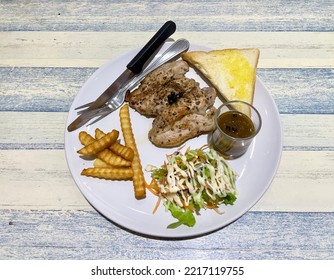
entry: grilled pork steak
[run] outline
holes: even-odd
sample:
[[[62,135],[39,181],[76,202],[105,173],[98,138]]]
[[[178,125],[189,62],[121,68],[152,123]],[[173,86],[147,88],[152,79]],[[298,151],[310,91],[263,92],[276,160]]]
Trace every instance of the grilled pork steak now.
[[[210,132],[214,127],[214,118],[215,109],[213,106],[216,96],[216,92],[214,88],[208,87],[201,89],[195,80],[185,77],[185,75],[189,68],[188,64],[183,61],[174,61],[166,64],[157,69],[150,74],[143,80],[138,88],[128,95],[127,100],[130,106],[142,114],[149,117],[156,117],[152,124],[152,128],[149,133],[149,138],[154,145],[161,147],[171,147],[180,145],[185,141],[201,134]]]
[[[163,118],[164,120],[164,115],[159,115],[154,121],[152,129],[149,132],[149,138],[151,142],[160,147],[171,147],[178,146],[184,142],[189,139],[211,131],[214,129],[214,122],[213,120],[215,112],[215,108],[211,107],[206,114],[192,113],[185,115],[180,119],[173,122],[169,122],[168,125],[162,128],[158,127],[157,123],[161,122],[164,123]]]
[[[129,106],[146,116],[153,117],[157,116],[161,111],[169,105],[168,96],[177,93],[187,86],[182,84],[182,78],[184,78],[185,73],[189,71],[189,67],[187,63],[183,61],[177,61],[164,64],[145,77],[138,88],[132,92],[127,97],[127,101],[129,102]]]

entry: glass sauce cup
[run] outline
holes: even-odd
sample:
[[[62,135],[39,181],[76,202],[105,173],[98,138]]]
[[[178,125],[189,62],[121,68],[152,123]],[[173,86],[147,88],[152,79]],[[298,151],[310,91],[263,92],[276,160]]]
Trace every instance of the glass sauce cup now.
[[[262,123],[261,116],[255,107],[243,101],[233,100],[222,104],[217,110],[214,118],[215,122],[215,129],[212,134],[210,141],[213,147],[226,159],[234,159],[240,157],[246,152],[253,140],[260,130]]]

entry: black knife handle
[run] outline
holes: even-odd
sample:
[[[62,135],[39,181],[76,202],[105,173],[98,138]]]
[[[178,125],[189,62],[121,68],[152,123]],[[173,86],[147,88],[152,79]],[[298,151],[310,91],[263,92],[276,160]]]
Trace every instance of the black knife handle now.
[[[151,39],[139,52],[129,63],[127,66],[128,69],[137,74],[141,72],[144,65],[155,51],[175,32],[176,28],[176,24],[172,21],[167,21],[157,32]]]

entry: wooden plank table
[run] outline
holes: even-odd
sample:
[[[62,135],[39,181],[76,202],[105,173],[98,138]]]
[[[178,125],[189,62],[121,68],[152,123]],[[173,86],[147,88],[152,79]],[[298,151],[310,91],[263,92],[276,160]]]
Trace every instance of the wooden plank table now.
[[[0,173],[0,259],[334,259],[334,32],[334,1],[255,1],[251,4],[246,1],[187,0],[183,1],[86,1],[12,1],[0,0]],[[173,39],[186,38],[192,43],[214,48],[245,47],[259,47],[261,54],[257,73],[269,90],[279,109],[284,137],[282,158],[277,174],[268,191],[253,208],[234,223],[212,234],[186,240],[160,240],[137,235],[118,227],[103,217],[90,206],[76,186],[67,167],[64,150],[64,135],[66,118],[72,101],[83,84],[102,64],[125,51],[144,45],[157,29],[167,20],[174,20],[178,27]]]

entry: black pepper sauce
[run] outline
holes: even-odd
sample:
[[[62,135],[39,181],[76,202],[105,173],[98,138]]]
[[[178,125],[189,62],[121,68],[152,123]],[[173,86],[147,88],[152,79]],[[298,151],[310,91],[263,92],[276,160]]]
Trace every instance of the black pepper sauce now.
[[[234,111],[229,111],[220,115],[217,120],[217,123],[221,130],[226,134],[232,137],[237,138],[247,138],[251,136],[255,133],[255,130],[254,125],[251,119],[246,115],[240,112]]]

